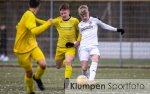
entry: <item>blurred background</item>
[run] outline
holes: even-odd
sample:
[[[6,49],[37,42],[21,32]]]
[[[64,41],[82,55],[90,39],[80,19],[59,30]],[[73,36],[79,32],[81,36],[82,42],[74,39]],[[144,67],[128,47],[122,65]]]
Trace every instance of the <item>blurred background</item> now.
[[[59,11],[58,9],[61,3],[69,3],[70,5],[71,15],[81,20],[78,15],[77,10],[81,4],[85,4],[89,6],[91,16],[99,17],[103,22],[118,28],[122,28],[125,29],[125,33],[122,37],[118,32],[110,32],[106,30],[99,28],[98,36],[99,38],[99,47],[101,55],[99,66],[100,67],[97,71],[96,79],[103,79],[107,78],[114,79],[141,79],[140,82],[141,84],[142,79],[149,79],[150,77],[150,17],[150,0],[41,0],[41,7],[37,15],[38,18],[46,20],[50,18],[54,18],[59,16]],[[13,54],[13,49],[16,32],[16,25],[20,19],[22,15],[28,8],[28,0],[0,0],[0,94],[26,94],[26,88],[23,81],[24,71],[22,67],[20,69],[18,62],[14,53]],[[37,40],[41,49],[42,49],[47,59],[47,64],[51,67],[51,66],[55,68],[48,68],[47,67],[47,71],[43,78],[46,87],[46,91],[43,92],[38,90],[37,87],[35,92],[38,94],[64,94],[64,90],[63,87],[64,83],[64,79],[63,75],[64,67],[59,70],[54,67],[55,65],[54,59],[58,34],[54,27],[51,27],[45,31],[45,32],[38,36],[37,35]],[[80,63],[79,65],[78,55],[76,55],[76,59],[73,63],[73,66],[78,68],[73,68],[73,73],[72,78],[77,78],[77,76],[81,74]],[[34,72],[37,69],[33,68]],[[36,64],[34,61],[33,63],[35,66]]]
[[[99,47],[101,55],[101,61],[100,61],[102,65],[110,66],[115,65],[120,67],[121,66],[137,66],[139,65],[147,67],[147,65],[150,65],[150,0],[41,0],[41,7],[37,15],[37,17],[45,20],[59,16],[59,5],[62,3],[69,3],[70,5],[71,15],[80,19],[78,15],[77,9],[81,4],[85,4],[89,6],[89,8],[91,16],[94,16],[100,18],[103,22],[118,28],[123,28],[125,29],[125,33],[122,37],[119,33],[114,32],[110,32],[99,28],[98,36],[99,38]],[[16,62],[16,58],[13,52],[13,47],[15,38],[16,30],[15,28],[22,15],[28,8],[28,0],[0,0],[0,25],[4,25],[6,26],[7,34],[7,47],[6,49],[8,53],[8,58],[7,64],[12,64],[12,62]],[[42,34],[38,36],[37,35],[37,40],[41,49],[42,49],[48,61],[48,64],[55,64],[53,61],[54,59],[57,40],[58,34],[55,28],[51,27]],[[1,61],[0,65],[1,64],[5,64],[5,62]],[[78,61],[78,56],[77,54],[76,61]],[[2,38],[0,35],[0,39]]]

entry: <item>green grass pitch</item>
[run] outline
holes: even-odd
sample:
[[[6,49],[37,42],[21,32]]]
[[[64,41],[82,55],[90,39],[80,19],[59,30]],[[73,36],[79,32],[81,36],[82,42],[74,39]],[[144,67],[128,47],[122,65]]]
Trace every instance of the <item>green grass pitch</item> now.
[[[0,94],[26,94],[26,90],[23,78],[25,74],[23,69],[19,67],[0,67]],[[150,70],[148,69],[143,69],[137,68],[139,69],[132,68],[134,69],[122,68],[98,68],[96,77],[97,79],[110,78],[122,78],[139,79],[146,79],[150,78]],[[46,89],[45,91],[40,91],[37,87],[35,83],[35,90],[36,94],[64,94],[63,84],[64,76],[64,68],[57,70],[59,69],[48,67],[46,71],[46,72],[43,77],[43,81],[45,85]],[[79,68],[73,68],[72,80],[73,79],[74,79],[79,75],[81,74],[81,69]],[[35,68],[33,68],[34,73],[35,72]]]

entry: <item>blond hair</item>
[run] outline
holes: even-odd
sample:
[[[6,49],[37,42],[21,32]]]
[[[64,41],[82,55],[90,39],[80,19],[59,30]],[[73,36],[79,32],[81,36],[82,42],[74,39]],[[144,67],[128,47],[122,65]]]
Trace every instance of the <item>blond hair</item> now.
[[[78,8],[78,12],[80,16],[85,15],[89,13],[88,6],[86,5],[82,5]]]

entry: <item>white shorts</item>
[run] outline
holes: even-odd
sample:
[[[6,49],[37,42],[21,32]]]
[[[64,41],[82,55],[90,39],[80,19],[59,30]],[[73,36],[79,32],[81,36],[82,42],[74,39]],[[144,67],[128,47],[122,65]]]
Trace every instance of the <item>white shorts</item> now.
[[[90,56],[95,54],[100,56],[100,52],[99,51],[98,46],[90,46],[86,47],[79,47],[78,52],[80,61],[88,61],[90,57]]]

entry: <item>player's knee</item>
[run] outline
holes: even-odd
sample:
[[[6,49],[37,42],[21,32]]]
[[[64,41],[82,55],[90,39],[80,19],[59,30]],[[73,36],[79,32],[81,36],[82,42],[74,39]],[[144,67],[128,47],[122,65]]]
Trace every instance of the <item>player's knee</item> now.
[[[72,64],[73,59],[70,59],[66,60],[66,66],[71,66]]]
[[[92,57],[92,62],[98,62],[100,57],[97,55],[96,55]]]
[[[71,66],[73,64],[70,62],[66,62],[66,66]]]
[[[46,61],[45,60],[41,60],[40,62],[39,60],[39,65],[42,69],[46,69]]]
[[[46,63],[44,63],[39,66],[43,69],[46,69]]]
[[[74,57],[72,56],[66,56],[66,60],[65,58],[66,62],[66,66],[71,66],[74,59]]]
[[[31,71],[27,71],[26,74],[26,75],[28,78],[32,78],[33,73],[32,70]]]

